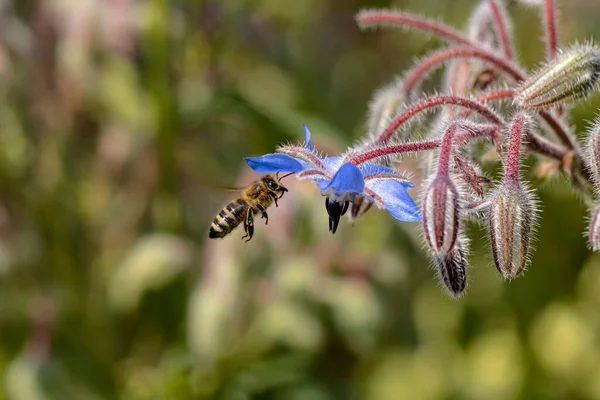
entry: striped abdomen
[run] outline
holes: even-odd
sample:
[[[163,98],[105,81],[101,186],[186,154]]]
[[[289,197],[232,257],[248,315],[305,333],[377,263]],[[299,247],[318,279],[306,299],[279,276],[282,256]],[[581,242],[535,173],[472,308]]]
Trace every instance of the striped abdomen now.
[[[228,234],[241,223],[243,222],[246,217],[248,205],[241,199],[236,199],[230,203],[220,211],[214,219],[211,225],[209,235],[210,238],[222,238]]]

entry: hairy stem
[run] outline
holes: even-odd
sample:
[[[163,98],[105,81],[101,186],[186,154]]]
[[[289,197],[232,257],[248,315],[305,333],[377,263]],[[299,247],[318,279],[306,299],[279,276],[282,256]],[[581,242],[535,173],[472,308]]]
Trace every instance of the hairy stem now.
[[[475,45],[472,41],[457,31],[450,27],[441,23],[418,16],[398,11],[386,10],[363,10],[356,15],[356,20],[360,28],[377,27],[387,25],[400,27],[407,26],[423,30],[433,34],[438,37],[445,40],[466,45]]]
[[[546,37],[547,55],[548,60],[552,59],[556,56],[557,48],[556,14],[554,0],[544,0],[544,8],[545,30]]]
[[[496,26],[497,31],[502,50],[504,54],[508,60],[512,60],[514,58],[511,43],[507,31],[507,24],[501,11],[500,6],[496,0],[489,0],[488,4],[491,10],[493,19]]]
[[[388,156],[429,150],[434,150],[440,147],[441,140],[432,140],[428,141],[414,142],[387,146],[377,148],[355,155],[347,160],[347,162],[358,165],[376,158]]]
[[[403,81],[403,90],[407,95],[414,87],[427,73],[441,64],[451,59],[468,57],[475,58],[485,61],[497,67],[506,73],[516,81],[522,81],[526,78],[526,74],[518,66],[502,57],[501,57],[486,49],[472,46],[466,47],[456,47],[448,48],[436,51],[419,62],[413,69],[409,71]]]
[[[454,122],[449,125],[446,130],[442,138],[441,143],[439,156],[438,163],[437,176],[439,177],[448,175],[449,167],[450,156],[452,152],[453,139],[456,132],[458,130],[459,124],[458,122]]]
[[[373,143],[380,144],[386,143],[400,126],[419,113],[431,108],[443,105],[456,105],[470,109],[478,113],[493,123],[499,125],[505,124],[504,122],[496,113],[486,106],[475,101],[464,97],[448,95],[440,95],[427,98],[408,108],[392,121],[388,126]]]
[[[439,149],[442,144],[442,140],[433,140],[417,142],[412,142],[394,145],[384,146],[372,149],[362,153],[356,154],[345,161],[357,165],[367,162],[374,159],[387,156],[404,154],[412,152],[416,152]],[[465,133],[461,133],[455,137],[454,143],[464,143],[474,139],[478,139],[488,137],[492,137],[497,126],[482,126],[481,129],[473,130],[467,129]]]
[[[521,136],[525,122],[525,115],[522,113],[518,113],[514,118],[511,124],[510,132],[508,153],[505,165],[505,174],[504,178],[505,182],[515,183],[519,183],[520,155]]]
[[[555,159],[562,162],[569,152],[567,148],[556,144],[541,136],[534,134],[531,130],[527,130],[524,137],[528,149],[532,151]]]

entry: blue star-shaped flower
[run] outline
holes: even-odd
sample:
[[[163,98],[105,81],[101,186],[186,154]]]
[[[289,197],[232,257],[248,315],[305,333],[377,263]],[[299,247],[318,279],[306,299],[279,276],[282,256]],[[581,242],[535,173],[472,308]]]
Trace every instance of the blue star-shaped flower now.
[[[406,190],[414,185],[393,169],[374,163],[362,163],[357,165],[347,162],[347,157],[324,157],[315,152],[312,145],[310,132],[304,124],[305,138],[305,146],[283,146],[277,149],[278,153],[244,158],[249,166],[254,170],[261,173],[276,172],[290,172],[295,173],[298,180],[311,179],[316,182],[326,200],[326,208],[330,217],[329,226],[331,232],[335,233],[341,216],[345,214],[351,202],[359,195],[365,197],[379,208],[388,210],[394,218],[404,221],[421,221],[421,213]]]

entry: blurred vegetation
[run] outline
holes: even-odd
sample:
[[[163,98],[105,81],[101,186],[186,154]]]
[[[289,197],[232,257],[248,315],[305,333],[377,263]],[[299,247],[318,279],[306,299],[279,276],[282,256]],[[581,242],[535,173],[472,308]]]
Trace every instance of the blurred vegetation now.
[[[335,236],[328,234],[323,199],[311,184],[287,182],[290,192],[271,213],[269,227],[258,224],[255,239],[246,245],[239,230],[221,241],[207,241],[208,224],[232,194],[214,188],[244,185],[255,179],[240,158],[271,152],[278,143],[301,139],[301,123],[309,124],[317,147],[335,154],[364,133],[366,108],[372,92],[440,42],[425,35],[394,30],[360,33],[352,17],[362,7],[395,6],[436,17],[462,28],[475,1],[408,0],[404,1],[264,0],[0,0],[0,378],[0,399],[414,399],[600,399],[600,257],[589,254],[582,236],[587,212],[562,179],[536,183],[543,202],[543,217],[530,270],[516,281],[504,282],[491,265],[484,239],[474,241],[468,294],[458,302],[443,295],[421,247],[417,225],[394,221],[387,213],[372,211],[354,226],[343,223]],[[600,35],[597,2],[563,1],[559,29],[564,44]],[[537,11],[512,4],[518,50],[528,68],[540,61],[544,50]],[[599,95],[575,109],[572,123],[582,130],[600,106]],[[471,237],[485,237],[474,225]]]

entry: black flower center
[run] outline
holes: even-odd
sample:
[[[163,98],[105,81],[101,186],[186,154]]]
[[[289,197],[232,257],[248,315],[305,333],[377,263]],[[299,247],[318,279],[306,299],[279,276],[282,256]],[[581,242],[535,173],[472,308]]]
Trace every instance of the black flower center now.
[[[349,205],[349,201],[343,202],[332,201],[329,197],[326,197],[325,203],[326,207],[329,217],[329,230],[333,235],[336,231],[339,223],[340,218],[345,214],[348,209]]]

